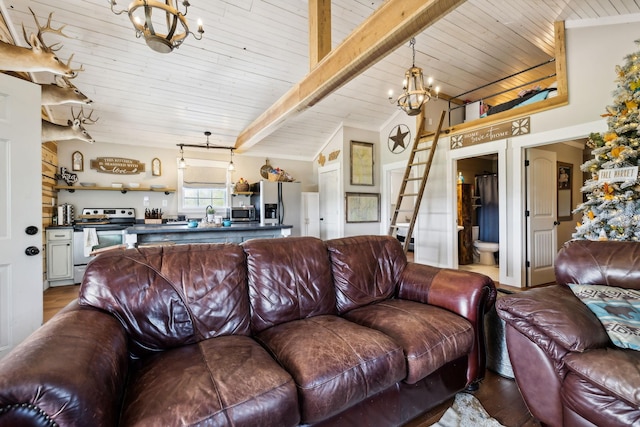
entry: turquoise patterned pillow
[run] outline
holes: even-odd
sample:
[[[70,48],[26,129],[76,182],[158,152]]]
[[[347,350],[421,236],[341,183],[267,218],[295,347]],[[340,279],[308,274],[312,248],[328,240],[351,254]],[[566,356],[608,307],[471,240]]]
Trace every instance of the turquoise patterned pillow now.
[[[591,285],[569,284],[571,290],[600,320],[613,344],[619,347],[640,350],[640,290],[620,288],[601,285]]]

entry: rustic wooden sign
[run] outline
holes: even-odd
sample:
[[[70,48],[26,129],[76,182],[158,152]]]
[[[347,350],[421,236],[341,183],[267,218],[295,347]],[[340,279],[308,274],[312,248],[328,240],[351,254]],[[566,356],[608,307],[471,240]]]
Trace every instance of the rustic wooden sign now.
[[[638,166],[634,166],[630,167],[608,169],[603,169],[598,172],[598,181],[605,182],[622,182],[630,180],[636,180],[638,177]]]
[[[145,171],[145,164],[137,160],[117,157],[100,157],[91,160],[90,167],[98,172],[121,175],[129,175],[141,173]]]
[[[460,134],[451,136],[451,149],[456,149],[493,141],[511,137],[524,135],[530,133],[530,117],[525,117],[497,124]]]

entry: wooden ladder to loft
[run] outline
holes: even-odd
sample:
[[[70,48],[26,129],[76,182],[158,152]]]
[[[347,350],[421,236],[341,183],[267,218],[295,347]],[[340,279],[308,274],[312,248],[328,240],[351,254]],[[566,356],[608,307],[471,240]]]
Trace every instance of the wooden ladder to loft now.
[[[430,146],[426,147],[422,145],[429,141],[421,141],[425,118],[422,116],[419,125],[401,185],[389,228],[388,235],[392,236],[397,229],[398,217],[401,212],[412,212],[406,236],[403,245],[403,249],[405,253],[408,251],[413,233],[414,227],[426,185],[427,180],[434,156],[435,151],[442,128],[446,112],[442,111],[438,127]],[[405,197],[415,197],[414,209],[402,209],[402,203]],[[417,192],[407,193],[407,184],[419,181],[419,188]],[[425,151],[429,151],[428,159],[425,161],[416,161],[416,154]],[[412,171],[417,171],[420,166],[425,166],[421,177],[411,177]]]

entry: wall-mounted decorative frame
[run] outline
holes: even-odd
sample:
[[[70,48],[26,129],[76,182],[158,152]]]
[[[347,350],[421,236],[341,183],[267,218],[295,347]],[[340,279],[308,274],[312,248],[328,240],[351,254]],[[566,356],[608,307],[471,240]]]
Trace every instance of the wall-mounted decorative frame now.
[[[374,144],[365,142],[351,141],[350,150],[350,181],[351,185],[361,185],[374,186],[374,149],[373,151]]]
[[[380,222],[380,193],[359,193],[347,192],[345,199],[346,223]]]
[[[72,171],[83,171],[84,167],[84,161],[83,154],[79,151],[74,151],[71,156],[72,162]]]
[[[557,162],[557,221],[570,221],[573,219],[572,212],[572,181],[573,165],[568,163]]]
[[[159,158],[153,158],[152,163],[151,161],[152,169],[152,175],[155,176],[161,176],[162,173],[161,168],[161,162]]]

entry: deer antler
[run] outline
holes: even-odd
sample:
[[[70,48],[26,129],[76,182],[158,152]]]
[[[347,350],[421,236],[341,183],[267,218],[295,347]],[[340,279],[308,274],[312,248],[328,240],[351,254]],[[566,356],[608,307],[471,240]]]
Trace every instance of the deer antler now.
[[[47,46],[43,39],[43,33],[49,32],[60,35],[64,37],[69,37],[62,32],[63,28],[67,26],[64,24],[60,27],[58,29],[54,29],[51,25],[52,18],[53,12],[49,14],[46,25],[43,27],[39,22],[36,15],[33,10],[29,7],[31,13],[38,28],[37,37],[40,42],[46,50],[53,52],[59,50],[62,46],[58,47],[54,47],[61,43],[56,43],[50,46]],[[27,34],[24,31],[24,25],[23,27],[23,33],[25,33],[25,39]]]
[[[77,77],[79,71],[83,71],[85,70],[82,64],[80,67],[75,69],[71,68],[71,62],[73,58],[74,54],[72,54],[69,59],[66,65],[68,65],[66,66],[72,70],[70,71],[74,74],[69,78],[73,78]]]
[[[94,110],[91,110],[89,116],[85,116],[85,114],[82,106],[81,110],[78,116],[83,124],[92,124],[96,123],[99,119],[100,118],[95,119],[91,119],[92,113],[93,115]]]

